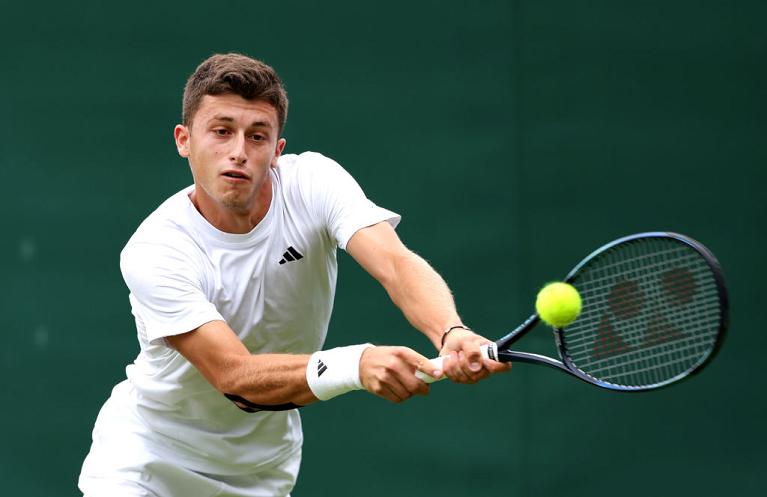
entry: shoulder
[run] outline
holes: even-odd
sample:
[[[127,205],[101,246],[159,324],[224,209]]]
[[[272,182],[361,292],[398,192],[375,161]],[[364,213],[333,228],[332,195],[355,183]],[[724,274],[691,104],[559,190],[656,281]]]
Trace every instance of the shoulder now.
[[[311,212],[317,212],[317,209],[322,209],[329,199],[339,196],[351,188],[358,188],[353,178],[334,160],[316,152],[306,152],[299,154],[290,154],[282,156],[274,172],[276,183],[288,205],[301,205]]]
[[[316,152],[306,152],[299,154],[289,154],[281,157],[275,172],[280,187],[288,194],[292,192],[297,192],[305,199],[346,191],[350,188],[355,190],[360,189],[354,178],[335,160]]]
[[[309,181],[335,174],[347,174],[342,166],[332,159],[316,152],[305,152],[300,154],[287,154],[280,157],[276,171],[277,175],[285,182],[294,182]]]
[[[120,254],[121,268],[126,269],[134,267],[143,268],[150,266],[170,266],[172,261],[185,262],[194,262],[197,258],[194,254],[200,250],[195,242],[188,211],[190,204],[188,197],[189,188],[185,188],[165,201],[142,222],[126,244]]]

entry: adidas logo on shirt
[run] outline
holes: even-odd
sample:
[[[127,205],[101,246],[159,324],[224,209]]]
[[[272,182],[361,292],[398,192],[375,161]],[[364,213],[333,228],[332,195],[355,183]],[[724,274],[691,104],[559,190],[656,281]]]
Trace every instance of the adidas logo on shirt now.
[[[283,253],[283,258],[279,262],[281,265],[287,263],[285,262],[290,262],[298,260],[304,257],[290,245],[284,254]]]

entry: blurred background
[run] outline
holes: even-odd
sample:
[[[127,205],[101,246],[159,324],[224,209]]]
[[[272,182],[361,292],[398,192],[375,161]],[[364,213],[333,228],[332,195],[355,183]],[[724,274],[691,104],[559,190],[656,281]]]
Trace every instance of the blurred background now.
[[[118,267],[119,251],[143,218],[163,200],[192,181],[186,163],[176,155],[171,129],[179,120],[183,83],[199,62],[214,52],[240,51],[267,61],[283,76],[291,101],[286,152],[319,151],[344,164],[376,203],[404,214],[399,236],[439,270],[452,287],[464,321],[488,337],[498,337],[530,314],[534,295],[541,283],[564,276],[584,255],[605,242],[637,231],[674,230],[701,240],[720,258],[731,293],[733,323],[721,355],[700,375],[676,387],[644,395],[623,395],[597,389],[551,370],[520,364],[511,374],[471,386],[435,384],[430,395],[398,406],[359,392],[302,410],[306,437],[302,470],[294,496],[423,496],[764,495],[767,451],[765,382],[761,351],[767,346],[757,285],[765,280],[767,125],[767,4],[759,1],[456,1],[284,2],[3,2],[0,17],[1,106],[0,133],[0,250],[3,280],[0,319],[2,386],[0,473],[5,495],[77,496],[76,480],[97,411],[138,351],[127,295]],[[328,347],[364,341],[408,345],[429,356],[435,352],[390,303],[384,291],[343,253],[339,253],[341,270]],[[550,334],[543,329],[524,340],[525,348],[551,353]]]

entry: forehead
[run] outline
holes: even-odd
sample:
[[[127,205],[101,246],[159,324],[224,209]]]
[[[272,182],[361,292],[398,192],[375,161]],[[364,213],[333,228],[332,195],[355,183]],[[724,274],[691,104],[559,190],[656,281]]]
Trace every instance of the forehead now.
[[[201,101],[193,120],[202,124],[219,119],[230,120],[240,125],[246,126],[256,122],[263,122],[276,129],[278,125],[278,115],[276,109],[269,103],[263,100],[247,100],[236,94],[225,94],[221,95],[205,95]]]

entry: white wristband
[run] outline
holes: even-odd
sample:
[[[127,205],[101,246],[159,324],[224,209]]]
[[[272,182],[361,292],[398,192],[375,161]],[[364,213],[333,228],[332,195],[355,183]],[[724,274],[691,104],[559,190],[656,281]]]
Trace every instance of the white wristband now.
[[[374,345],[367,343],[363,344],[341,347],[316,352],[311,355],[306,371],[307,382],[314,395],[319,399],[324,401],[353,390],[359,390],[363,388],[359,374],[359,362],[364,350]]]

